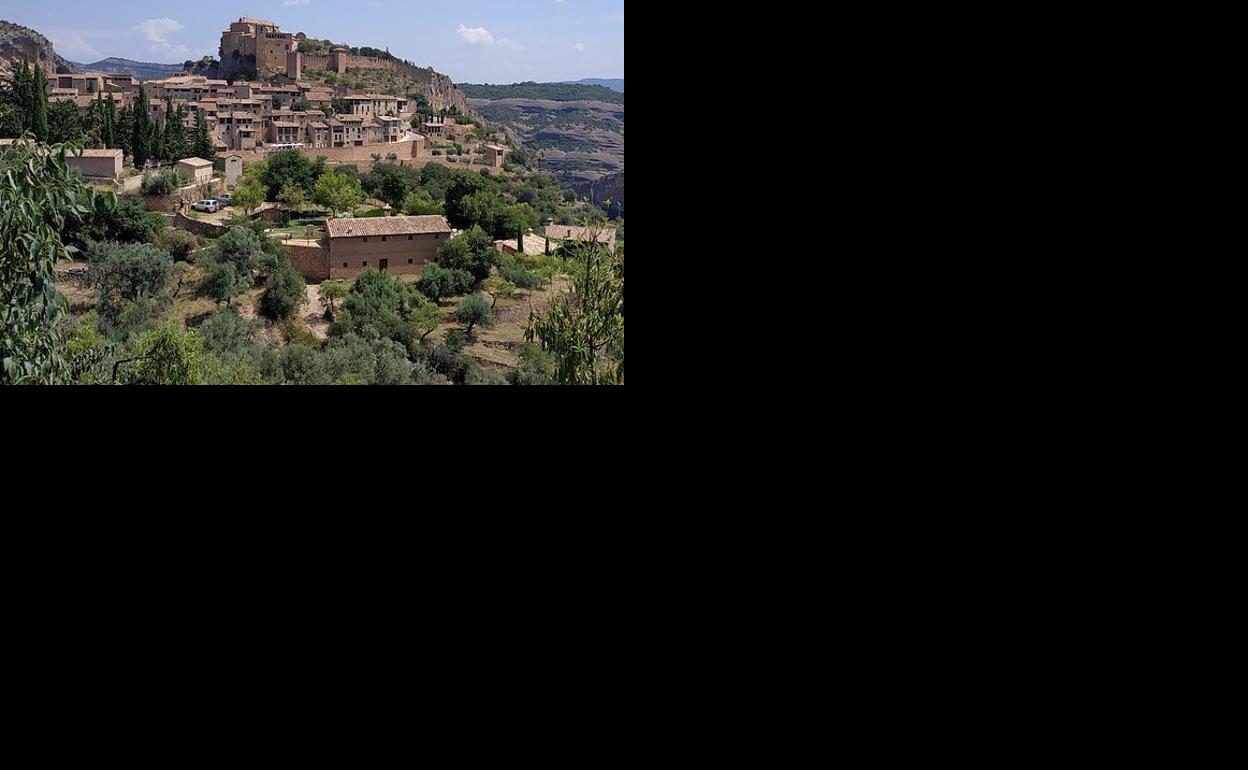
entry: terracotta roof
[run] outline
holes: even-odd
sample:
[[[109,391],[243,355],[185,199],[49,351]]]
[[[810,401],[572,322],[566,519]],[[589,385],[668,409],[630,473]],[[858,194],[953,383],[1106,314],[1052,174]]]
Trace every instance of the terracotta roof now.
[[[181,165],[183,164],[198,168],[201,167],[208,167],[214,164],[210,161],[196,157],[190,157],[179,161],[178,164]]]
[[[400,217],[378,217],[355,219],[329,219],[326,226],[329,238],[381,236],[395,236],[434,233],[451,233],[451,228],[444,216],[402,216]]]
[[[274,121],[272,126],[279,128],[299,128],[300,124],[294,122],[280,121]]]
[[[489,149],[492,149],[499,152],[506,152],[507,148],[499,145],[493,144],[488,144],[484,146]]]
[[[547,239],[541,236],[527,233],[524,237],[525,253],[530,254],[544,254],[547,242]],[[504,247],[508,247],[514,252],[518,244],[517,238],[513,238],[494,241],[494,246],[496,250],[502,252]]]
[[[552,239],[563,240],[581,240],[587,236],[588,228],[575,226],[557,225],[550,225],[545,228],[546,236]],[[604,228],[597,237],[597,242],[606,243],[614,242],[616,232],[615,228]]]
[[[312,128],[322,129],[326,130],[330,127],[326,123],[322,122],[313,122],[309,124]]]

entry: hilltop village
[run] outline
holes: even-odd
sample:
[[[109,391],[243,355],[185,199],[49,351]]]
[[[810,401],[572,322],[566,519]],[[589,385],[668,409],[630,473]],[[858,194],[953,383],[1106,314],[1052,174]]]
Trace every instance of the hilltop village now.
[[[111,100],[115,109],[128,108],[138,102],[140,89],[145,89],[150,119],[161,124],[180,113],[185,131],[194,131],[199,115],[205,120],[215,155],[236,155],[245,161],[262,159],[273,152],[292,148],[333,165],[368,163],[376,153],[402,165],[453,164],[447,151],[479,137],[467,116],[455,117],[459,110],[441,89],[432,89],[432,99],[381,93],[340,93],[322,81],[305,79],[305,70],[342,77],[350,70],[394,70],[429,80],[433,71],[379,58],[353,55],[342,46],[321,54],[303,54],[298,48],[308,40],[306,34],[284,32],[272,21],[242,17],[222,33],[220,78],[186,75],[143,82],[132,76],[92,73],[48,75],[49,103],[72,102],[85,119],[100,101]],[[509,148],[490,140],[474,146],[476,164],[501,169]],[[262,75],[267,79],[242,80],[241,75]]]
[[[507,131],[471,112],[464,96],[447,77],[367,47],[354,49],[284,31],[272,21],[243,17],[221,33],[220,61],[188,62],[182,75],[146,80],[104,72],[67,73],[48,46],[0,62],[0,230],[0,306],[21,323],[21,335],[4,330],[0,384],[192,385],[623,384],[623,221],[539,171],[540,157]]]

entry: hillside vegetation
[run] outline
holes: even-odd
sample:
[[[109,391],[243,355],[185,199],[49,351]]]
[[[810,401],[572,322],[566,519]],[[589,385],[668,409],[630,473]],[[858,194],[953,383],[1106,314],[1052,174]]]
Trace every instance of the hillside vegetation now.
[[[597,101],[624,105],[624,94],[602,86],[594,85],[525,82],[511,85],[460,84],[460,88],[469,99],[474,98],[494,100],[509,99],[523,99],[568,102]]]

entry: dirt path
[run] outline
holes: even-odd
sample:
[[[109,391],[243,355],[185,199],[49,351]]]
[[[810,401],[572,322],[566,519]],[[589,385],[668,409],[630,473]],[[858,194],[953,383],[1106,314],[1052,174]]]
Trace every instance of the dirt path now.
[[[307,303],[300,308],[302,320],[312,334],[322,341],[328,339],[329,322],[324,319],[324,315],[326,308],[320,297],[320,287],[316,285],[307,285],[306,290]]]

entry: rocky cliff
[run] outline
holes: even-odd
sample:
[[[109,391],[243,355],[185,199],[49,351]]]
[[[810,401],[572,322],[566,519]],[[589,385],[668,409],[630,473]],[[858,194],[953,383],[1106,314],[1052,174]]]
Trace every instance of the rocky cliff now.
[[[39,62],[48,74],[78,72],[69,62],[57,55],[51,42],[41,34],[31,29],[6,21],[0,20],[0,70],[10,71],[13,64],[27,58],[33,66],[35,62]]]

